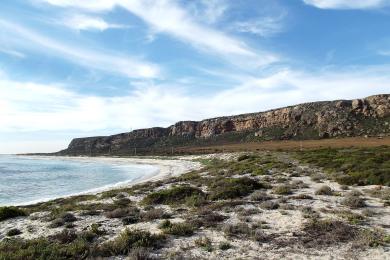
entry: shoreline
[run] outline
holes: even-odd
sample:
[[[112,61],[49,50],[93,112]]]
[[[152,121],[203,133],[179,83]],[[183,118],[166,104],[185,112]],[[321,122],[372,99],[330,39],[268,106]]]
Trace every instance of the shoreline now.
[[[20,203],[4,205],[2,206],[9,206],[24,207],[59,199],[63,199],[83,195],[93,195],[112,190],[130,187],[142,183],[152,181],[158,181],[167,178],[181,175],[182,174],[195,169],[199,169],[202,165],[198,162],[195,162],[188,159],[179,158],[175,159],[171,158],[170,159],[148,158],[136,158],[114,157],[102,157],[74,156],[50,156],[28,155],[21,155],[22,157],[31,158],[54,159],[63,159],[75,161],[102,162],[110,163],[110,164],[123,166],[134,165],[145,165],[157,168],[151,171],[151,173],[132,179],[110,184],[80,192],[73,193],[68,195],[46,198]]]

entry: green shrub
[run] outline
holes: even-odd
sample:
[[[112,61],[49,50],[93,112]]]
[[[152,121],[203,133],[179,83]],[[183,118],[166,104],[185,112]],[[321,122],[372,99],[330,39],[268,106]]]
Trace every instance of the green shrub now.
[[[261,208],[269,210],[274,210],[279,208],[280,206],[277,202],[271,201],[265,201],[261,203],[260,206]]]
[[[158,258],[153,257],[150,251],[150,249],[146,248],[133,248],[130,253],[126,259],[131,260],[155,260]]]
[[[200,189],[189,186],[177,186],[169,189],[157,191],[147,195],[142,201],[143,204],[169,204],[167,205],[181,204],[185,203],[187,199],[191,197],[196,196],[202,197],[205,196],[203,192]]]
[[[58,218],[56,219],[55,219],[50,223],[48,227],[51,228],[55,228],[60,227],[64,225],[65,225],[65,223],[62,219]]]
[[[104,229],[100,229],[100,225],[96,223],[93,223],[90,228],[90,231],[95,234],[99,236],[102,235],[106,234],[106,231]]]
[[[195,213],[196,214],[191,215],[190,219],[193,224],[199,227],[214,227],[219,223],[225,220],[227,218],[226,217],[222,215],[207,208],[202,208]]]
[[[192,236],[194,232],[195,228],[191,223],[181,222],[183,223],[172,223],[169,221],[164,221],[159,227],[162,229],[165,234],[168,234],[178,236]]]
[[[245,196],[251,193],[257,189],[265,188],[265,186],[257,181],[253,179],[246,177],[240,178],[226,178],[215,180],[209,187],[211,192],[210,197],[211,200],[232,199]]]
[[[290,186],[288,185],[280,185],[278,186],[277,186],[273,188],[273,192],[274,194],[283,195],[287,195],[292,194],[292,190]]]
[[[18,235],[22,233],[19,229],[15,228],[12,228],[14,229],[10,229],[7,233],[7,236],[14,236]]]
[[[219,245],[219,249],[225,251],[223,250],[227,250],[233,247],[232,246],[229,242],[221,242]]]
[[[137,248],[154,248],[159,246],[165,239],[165,237],[161,235],[154,235],[149,232],[135,229],[127,229],[118,236],[118,237],[111,241],[102,244],[98,250],[98,255],[104,256],[121,255],[126,255],[134,249]]]
[[[208,252],[214,251],[213,250],[212,243],[210,239],[206,237],[200,237],[198,238],[194,241],[196,246],[199,247],[200,247],[204,250]]]
[[[252,158],[251,157],[251,156],[247,154],[243,154],[245,155],[240,155],[237,159],[238,162]]]
[[[71,213],[64,213],[60,215],[60,217],[65,223],[74,222],[78,219]]]
[[[310,246],[325,246],[338,245],[341,243],[346,243],[352,241],[356,239],[358,234],[358,229],[348,224],[341,221],[333,220],[320,220],[314,219],[305,224],[303,231],[305,235],[305,240],[306,245]]]
[[[142,213],[141,214],[141,219],[144,221],[152,221],[158,219],[166,219],[170,217],[171,216],[162,209],[160,208],[154,208]]]
[[[262,191],[258,191],[260,190],[253,192],[250,197],[251,200],[256,201],[264,201],[272,199],[273,198],[266,193],[267,192]]]
[[[139,208],[135,207],[128,207],[126,208],[121,208],[115,209],[112,211],[106,212],[105,215],[108,218],[122,218],[130,216],[131,217],[135,217],[139,218],[140,212]]]
[[[390,186],[390,159],[390,146],[382,146],[381,147],[369,148],[338,149],[332,148],[303,151],[297,153],[297,157],[304,162],[322,167],[329,172],[333,174],[336,172],[342,171],[343,175],[334,175],[334,177],[340,184],[349,185],[357,184],[360,185],[383,185]]]
[[[0,207],[0,221],[21,216],[25,216],[27,215],[25,211],[20,209],[16,207]]]
[[[333,190],[328,186],[324,185],[322,186],[317,190],[316,190],[315,194],[318,195],[333,195]]]
[[[223,226],[222,230],[226,236],[231,237],[246,237],[251,235],[252,230],[247,223],[238,223],[236,224],[227,224]]]
[[[349,195],[343,199],[342,204],[349,207],[354,209],[357,208],[361,208],[366,206],[365,200],[359,196],[355,196]]]
[[[119,197],[121,198],[116,199],[114,202],[115,205],[119,207],[124,207],[128,206],[131,202],[131,200],[127,198],[123,197]],[[119,194],[122,195],[124,194]],[[118,198],[118,195],[117,196]]]
[[[5,240],[0,243],[0,259],[17,259],[24,260],[47,259],[82,259],[86,257],[90,249],[90,246],[88,242],[80,238],[78,238],[69,243],[63,244],[55,240],[50,240],[46,238],[42,238],[38,239],[29,240],[15,239]]]

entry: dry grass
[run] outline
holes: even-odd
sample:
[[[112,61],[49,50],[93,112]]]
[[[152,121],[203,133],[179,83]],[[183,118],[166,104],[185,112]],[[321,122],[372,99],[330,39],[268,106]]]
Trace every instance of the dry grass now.
[[[273,141],[241,143],[212,146],[198,147],[183,147],[175,149],[175,151],[181,154],[183,153],[202,154],[221,152],[239,152],[279,150],[289,151],[302,149],[307,150],[332,147],[331,148],[370,147],[376,147],[386,145],[390,146],[390,137],[385,137],[382,139],[372,137],[368,138],[360,137],[352,137],[346,138],[312,140],[297,141],[293,140]]]

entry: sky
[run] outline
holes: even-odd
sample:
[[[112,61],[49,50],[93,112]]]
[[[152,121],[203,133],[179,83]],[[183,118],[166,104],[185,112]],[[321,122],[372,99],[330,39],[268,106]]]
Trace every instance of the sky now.
[[[254,112],[312,101],[361,98],[371,95],[390,92],[390,0],[147,0],[1,0],[0,11],[0,153],[49,152],[65,149],[72,138],[96,135],[107,135],[155,126],[165,127],[183,120],[199,120],[212,117]]]

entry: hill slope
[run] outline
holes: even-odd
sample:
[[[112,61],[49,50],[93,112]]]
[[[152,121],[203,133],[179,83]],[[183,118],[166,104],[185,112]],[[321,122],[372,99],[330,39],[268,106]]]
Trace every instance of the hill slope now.
[[[276,109],[263,112],[208,119],[200,121],[182,121],[166,128],[159,127],[135,130],[131,132],[108,136],[77,138],[70,143],[68,148],[55,154],[64,155],[127,155],[169,152],[174,147],[216,145],[243,142],[256,141],[296,139],[303,140],[329,138],[333,137],[390,135],[390,94],[372,96],[362,99],[329,101],[308,103]]]

